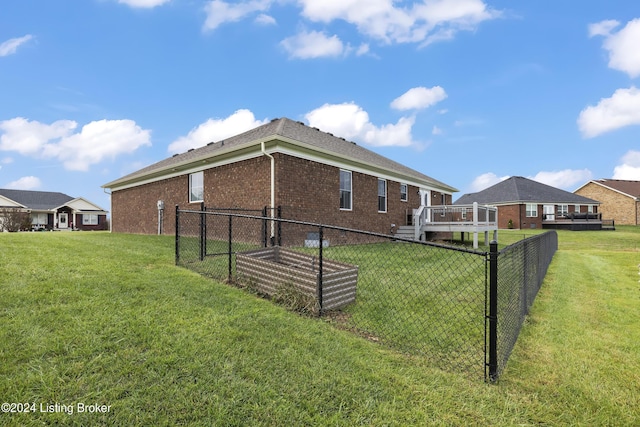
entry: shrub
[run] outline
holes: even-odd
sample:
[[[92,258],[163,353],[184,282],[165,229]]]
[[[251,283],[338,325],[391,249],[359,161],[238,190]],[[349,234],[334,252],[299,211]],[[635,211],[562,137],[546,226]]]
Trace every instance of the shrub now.
[[[16,232],[22,230],[27,230],[31,228],[31,217],[29,213],[13,208],[6,208],[0,210],[0,231]]]

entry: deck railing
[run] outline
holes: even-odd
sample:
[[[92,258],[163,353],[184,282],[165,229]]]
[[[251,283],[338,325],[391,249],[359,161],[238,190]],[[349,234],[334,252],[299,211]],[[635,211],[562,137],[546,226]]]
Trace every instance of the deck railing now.
[[[492,206],[480,205],[477,202],[470,205],[451,205],[429,206],[422,206],[414,212],[414,224],[421,226],[431,223],[442,224],[452,224],[461,225],[465,224],[472,225],[495,225],[497,222],[497,208]]]
[[[470,205],[454,205],[422,206],[415,211],[413,222],[415,229],[415,234],[414,238],[418,240],[424,231],[433,231],[438,232],[447,231],[474,232],[474,248],[477,248],[477,237],[478,232],[486,232],[490,230],[497,230],[497,207],[485,205],[480,206],[477,202]]]

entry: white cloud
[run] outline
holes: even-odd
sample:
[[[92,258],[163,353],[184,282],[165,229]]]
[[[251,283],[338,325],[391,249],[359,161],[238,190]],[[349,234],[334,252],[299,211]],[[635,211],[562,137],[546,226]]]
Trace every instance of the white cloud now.
[[[370,49],[369,44],[365,43],[362,43],[358,48],[356,52],[357,57],[358,56],[361,56],[366,54],[369,53]]]
[[[616,21],[603,21],[599,23],[589,25],[589,31],[591,36],[597,35],[604,36],[603,48],[609,52],[609,61],[608,66],[613,69],[625,72],[632,78],[640,76],[640,49],[638,49],[638,45],[640,38],[640,17],[628,22],[621,30],[616,33],[612,33],[612,30],[620,24]]]
[[[616,20],[605,20],[600,22],[592,24],[588,26],[589,37],[598,36],[605,36],[605,37],[610,35],[612,30],[621,24]]]
[[[2,134],[0,137],[0,150],[5,151],[13,151],[26,156],[40,154],[48,143],[52,140],[56,140],[70,135],[77,126],[76,122],[68,120],[59,120],[49,125],[35,121],[30,121],[21,117],[17,117],[12,119],[0,122],[0,131]]]
[[[619,89],[609,98],[604,98],[595,106],[589,106],[582,111],[579,116],[577,122],[583,137],[590,138],[627,126],[640,124],[640,90],[633,86],[627,89]]]
[[[344,103],[342,104],[326,104],[304,115],[310,126],[332,133],[337,136],[375,146],[418,146],[419,144],[414,141],[411,133],[414,122],[414,117],[401,117],[396,124],[389,124],[377,126],[370,122],[368,113],[359,106],[353,103]]]
[[[66,120],[57,121],[49,125],[19,117],[0,122],[0,151],[14,151],[26,156],[33,156],[47,158],[54,158],[62,161],[66,169],[71,170],[87,171],[90,165],[98,163],[107,158],[113,158],[122,153],[130,153],[145,145],[150,145],[150,131],[142,129],[130,120],[104,120],[91,122],[83,127],[79,133],[72,133],[77,127],[77,122]]]
[[[235,111],[230,117],[222,119],[210,119],[194,128],[185,136],[180,137],[169,145],[168,150],[171,154],[183,152],[189,149],[203,146],[210,142],[215,142],[241,133],[266,123],[267,120],[260,121],[255,119],[254,115],[251,111],[244,109]]]
[[[22,45],[32,39],[34,37],[31,35],[25,35],[25,36],[17,38],[10,39],[0,44],[0,57],[7,56],[16,53],[17,49]]]
[[[285,39],[280,43],[288,53],[291,58],[306,59],[325,57],[334,57],[343,55],[347,49],[339,38],[335,35],[329,37],[322,32],[314,31],[309,32],[303,31],[294,36]]]
[[[592,179],[592,174],[590,170],[586,169],[579,170],[565,169],[566,170],[548,172],[546,171],[541,171],[534,176],[529,178],[535,181],[539,182],[558,188],[567,190],[577,188],[575,187],[589,181]]]
[[[478,192],[490,187],[504,180],[509,178],[509,176],[498,177],[495,173],[489,172],[478,176],[474,179],[470,187],[469,192]]]
[[[622,164],[619,165],[614,168],[613,179],[632,180],[640,180],[640,151],[630,150],[623,156],[621,160]]]
[[[441,135],[443,134],[443,130],[440,128],[434,125],[432,131],[432,135]]]
[[[27,176],[23,177],[4,185],[4,188],[10,189],[27,190],[33,190],[39,188],[41,185],[41,180],[34,176]]]
[[[272,2],[271,0],[254,0],[238,3],[229,3],[219,0],[213,0],[208,2],[204,9],[207,16],[203,28],[205,30],[214,30],[223,23],[240,21],[249,15],[259,12],[264,12],[268,10]]]
[[[399,97],[392,101],[391,106],[393,108],[399,110],[422,109],[427,108],[447,98],[447,94],[443,88],[439,86],[435,86],[431,88],[421,87],[416,87],[409,90]]]
[[[135,8],[153,8],[164,4],[172,0],[118,0],[119,3]]]
[[[440,32],[444,30],[448,32],[450,38],[457,32],[461,30],[474,30],[480,22],[498,17],[501,13],[489,9],[482,0],[435,0],[420,2],[409,7],[401,7],[388,0],[297,0],[303,9],[301,14],[312,21],[327,23],[336,20],[342,20],[355,25],[362,34],[388,43],[417,42],[423,42],[434,33]]]
[[[301,15],[312,22],[327,24],[337,20],[344,21],[356,27],[362,35],[387,43],[417,43],[428,44],[441,40],[451,39],[460,31],[474,31],[481,22],[501,17],[501,12],[489,8],[483,0],[426,0],[414,2],[406,7],[390,0],[297,0],[293,3],[301,8]],[[221,0],[211,0],[205,5],[206,19],[202,29],[213,30],[226,22],[236,22],[256,13],[267,13],[276,0],[253,0],[234,3]],[[258,18],[256,22],[265,23],[264,18]],[[300,56],[304,58],[313,58],[317,56]],[[358,52],[362,53],[362,45]]]
[[[265,14],[260,14],[256,17],[255,21],[256,23],[264,25],[276,25],[277,23],[275,18],[269,15]]]

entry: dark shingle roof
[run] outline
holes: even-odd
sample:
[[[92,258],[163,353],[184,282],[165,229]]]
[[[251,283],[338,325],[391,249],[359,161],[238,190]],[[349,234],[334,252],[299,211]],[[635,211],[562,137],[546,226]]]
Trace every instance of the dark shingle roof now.
[[[474,202],[481,204],[509,204],[532,203],[577,204],[600,204],[597,201],[569,192],[519,176],[514,176],[477,193],[466,194],[460,197],[454,204],[471,204]]]
[[[344,139],[308,126],[301,122],[294,121],[287,118],[280,118],[235,136],[168,158],[104,185],[103,188],[112,188],[124,183],[129,183],[152,176],[160,176],[165,170],[167,174],[173,167],[179,166],[209,158],[213,158],[238,148],[256,145],[260,142],[278,139],[285,139],[292,140],[313,150],[337,155],[344,159],[355,161],[379,168],[429,184],[446,191],[456,192],[455,188],[358,145]]]
[[[35,210],[49,210],[61,206],[74,199],[74,198],[65,194],[57,192],[31,191],[26,190],[4,189],[0,189],[0,195],[21,204],[30,209]]]
[[[609,179],[599,179],[592,182],[598,183],[605,186],[610,188],[621,192],[633,197],[640,198],[640,181],[625,180]]]

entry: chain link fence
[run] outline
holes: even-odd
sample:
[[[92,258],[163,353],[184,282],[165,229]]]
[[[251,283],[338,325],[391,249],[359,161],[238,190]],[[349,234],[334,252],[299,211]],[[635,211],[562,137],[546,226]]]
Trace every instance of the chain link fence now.
[[[278,214],[264,209],[261,213],[206,209],[199,210],[176,210],[176,264],[191,269],[211,278],[238,286],[273,299],[293,310],[323,316],[337,326],[405,353],[423,356],[441,368],[497,380],[499,370],[486,370],[495,364],[495,357],[490,361],[487,346],[490,323],[488,314],[489,270],[489,253],[465,248],[399,239],[394,236],[274,217]],[[520,328],[506,327],[512,320],[505,317],[505,327],[500,330],[500,342],[515,341]],[[501,286],[511,293],[521,289],[505,277]],[[511,299],[500,303],[500,310],[513,310]],[[507,261],[517,257],[511,248],[504,256]],[[526,277],[539,274],[527,269]],[[510,339],[507,335],[515,332],[516,336]]]
[[[545,277],[547,270],[558,247],[558,237],[556,231],[550,231],[543,234],[525,239],[508,246],[497,252],[497,248],[491,248],[490,257],[496,250],[495,257],[497,264],[495,269],[490,268],[490,306],[493,301],[489,316],[489,351],[488,374],[490,379],[495,381],[502,372],[514,347],[523,323],[535,299]]]

